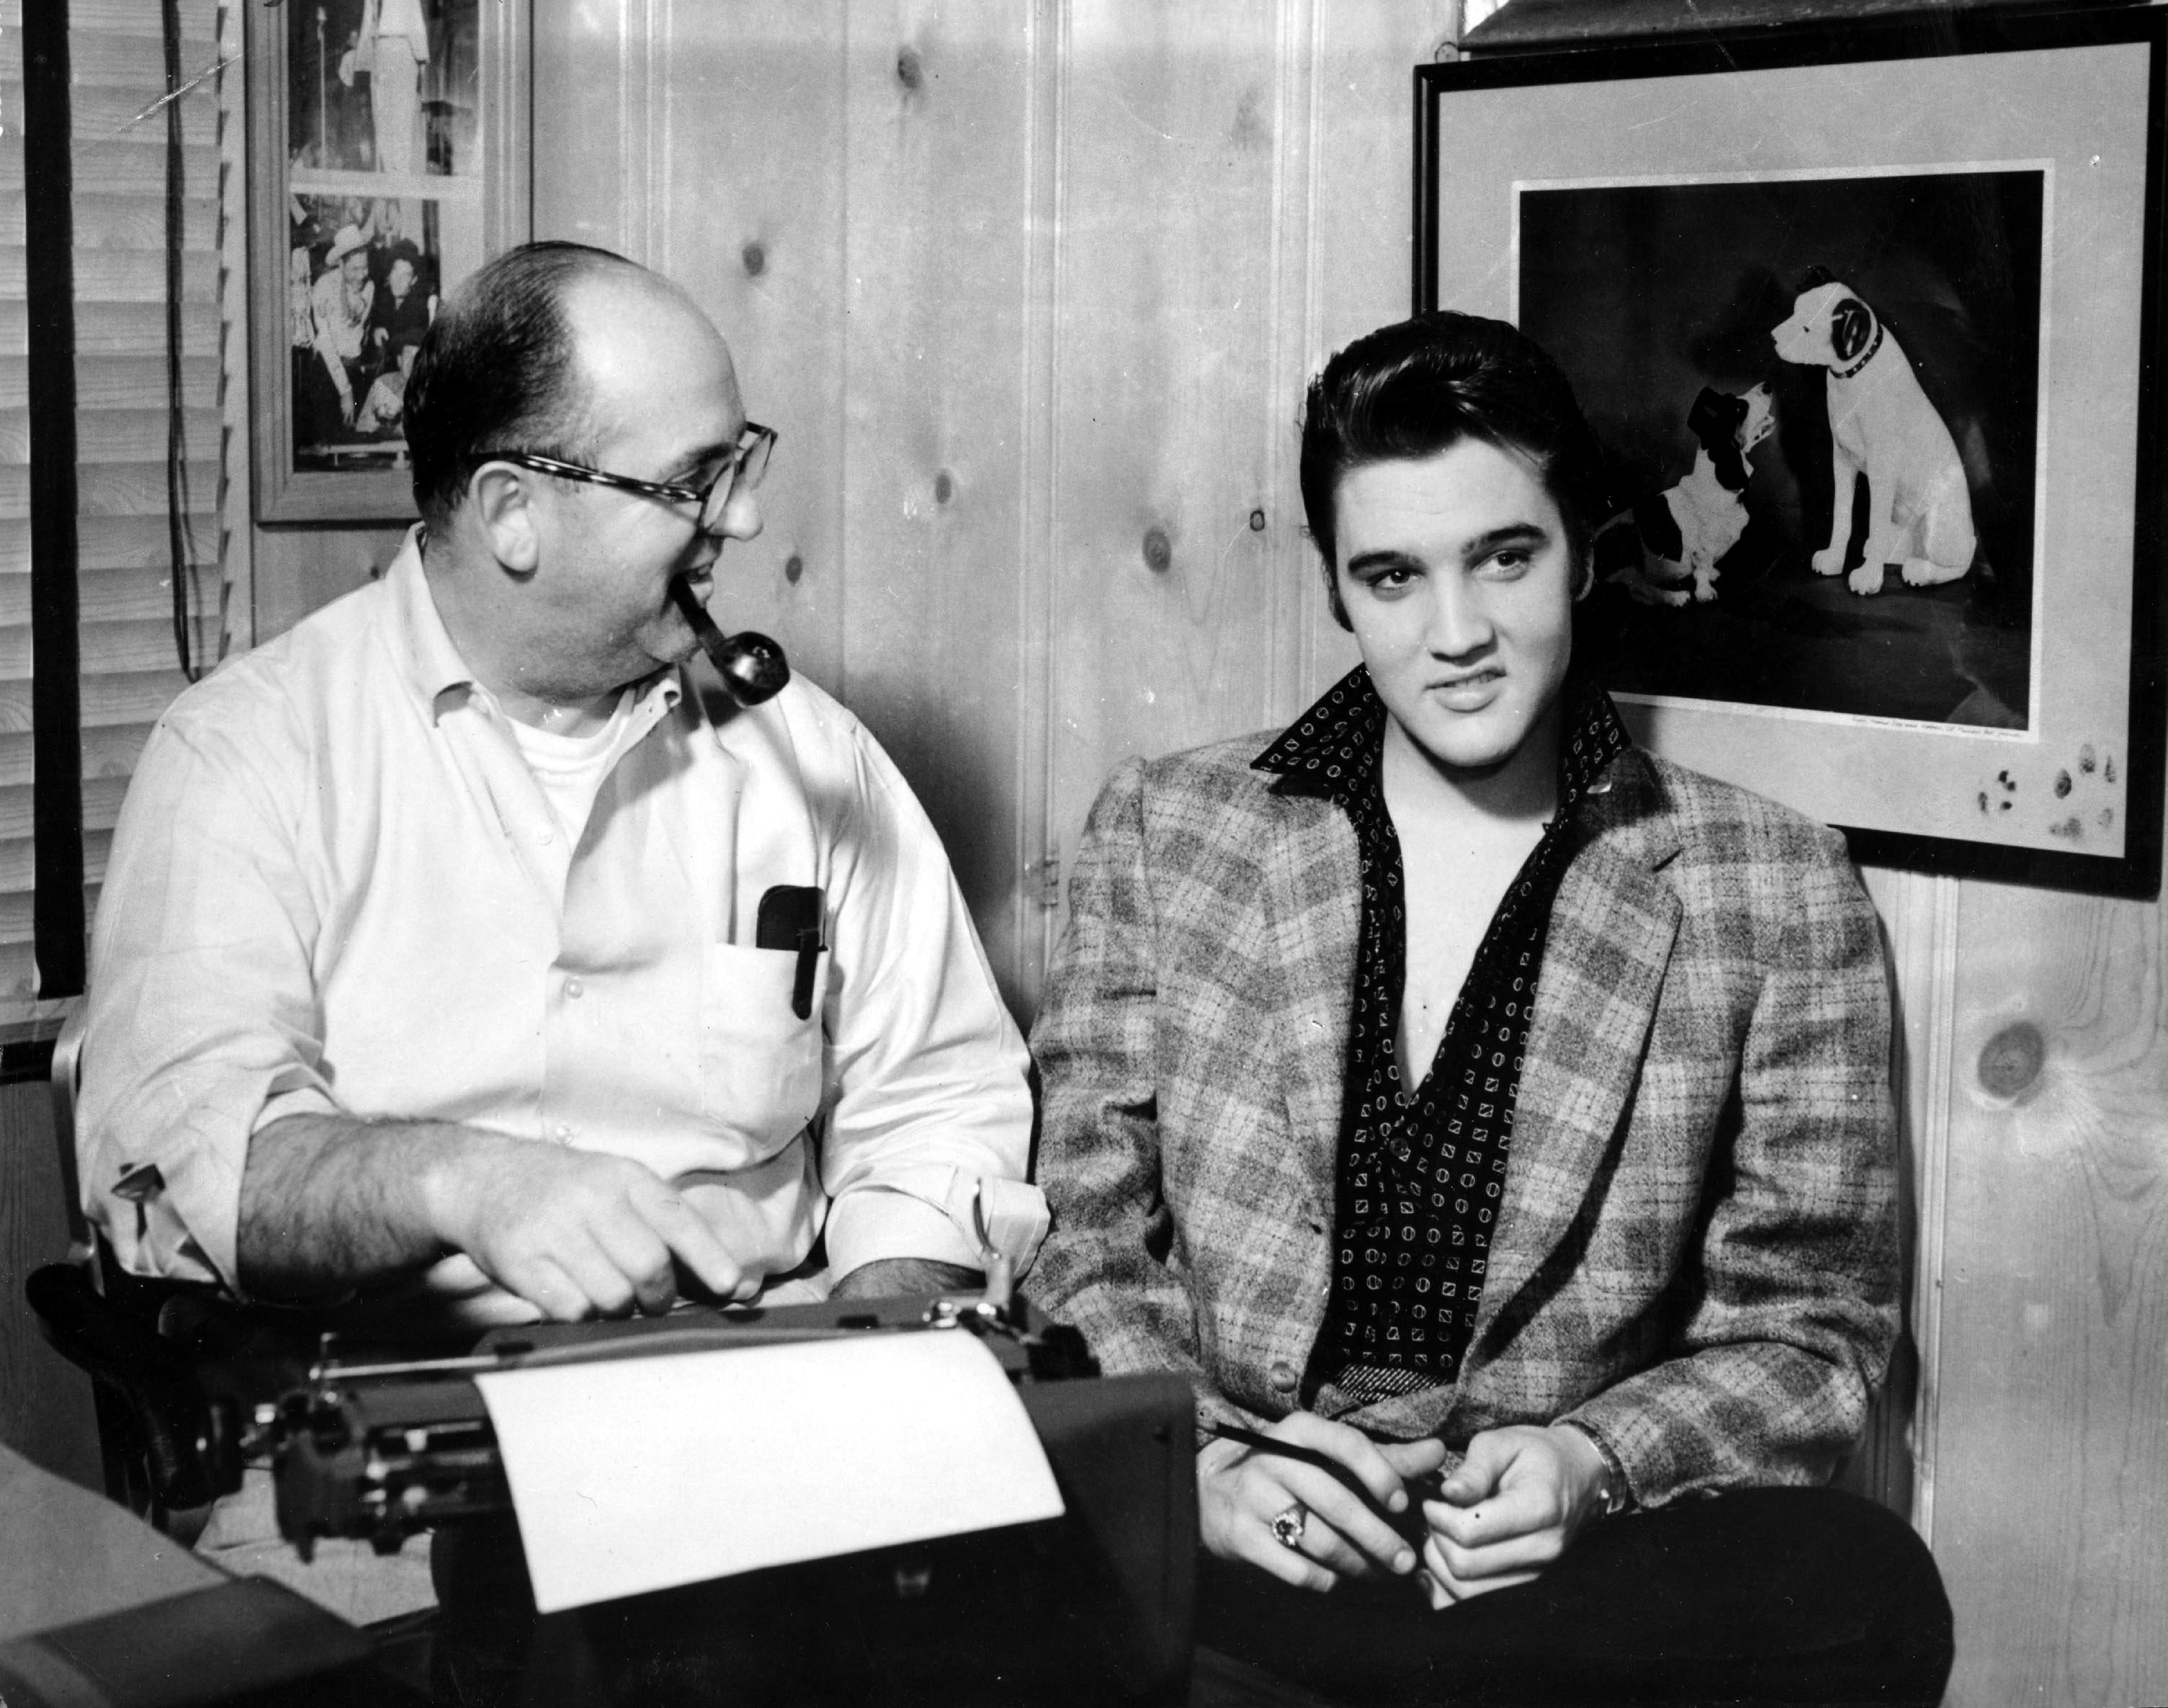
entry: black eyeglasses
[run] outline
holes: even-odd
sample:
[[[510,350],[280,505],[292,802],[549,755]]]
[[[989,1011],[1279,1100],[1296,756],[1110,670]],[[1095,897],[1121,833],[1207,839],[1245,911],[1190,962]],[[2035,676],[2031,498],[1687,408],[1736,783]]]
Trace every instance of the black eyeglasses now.
[[[495,449],[472,454],[476,465],[498,460],[543,473],[623,490],[673,503],[698,505],[698,526],[703,533],[717,532],[731,499],[740,492],[750,492],[761,486],[778,435],[773,428],[747,421],[728,460],[704,486],[654,482],[597,469],[542,455],[515,450]]]

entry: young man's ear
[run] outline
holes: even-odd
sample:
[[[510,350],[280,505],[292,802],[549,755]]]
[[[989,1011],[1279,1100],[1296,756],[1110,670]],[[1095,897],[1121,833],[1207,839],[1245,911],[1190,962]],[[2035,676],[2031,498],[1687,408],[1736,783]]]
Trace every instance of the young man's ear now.
[[[470,478],[468,495],[476,523],[497,560],[507,571],[522,575],[532,574],[539,564],[540,545],[539,523],[529,480],[523,471],[505,463],[484,463]]]

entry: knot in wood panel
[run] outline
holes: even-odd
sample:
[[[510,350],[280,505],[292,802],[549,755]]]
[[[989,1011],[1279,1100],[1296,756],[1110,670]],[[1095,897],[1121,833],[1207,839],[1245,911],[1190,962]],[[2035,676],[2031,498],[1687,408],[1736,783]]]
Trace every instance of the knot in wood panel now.
[[[1172,558],[1171,540],[1164,529],[1156,527],[1145,533],[1142,546],[1143,559],[1148,568],[1156,572],[1163,572],[1171,567]]]
[[[2006,1099],[2017,1098],[2036,1082],[2045,1063],[2046,1042],[2038,1028],[2028,1021],[2017,1021],[2001,1029],[1990,1039],[1981,1051],[1978,1066],[1979,1080],[1990,1094]]]

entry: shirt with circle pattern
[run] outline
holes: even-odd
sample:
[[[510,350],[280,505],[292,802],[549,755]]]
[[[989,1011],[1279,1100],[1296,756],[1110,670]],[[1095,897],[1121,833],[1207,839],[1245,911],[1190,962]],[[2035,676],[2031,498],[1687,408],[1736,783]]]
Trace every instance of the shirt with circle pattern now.
[[[1337,1230],[1330,1306],[1312,1360],[1313,1375],[1358,1401],[1449,1381],[1457,1376],[1481,1298],[1490,1235],[1506,1179],[1525,1040],[1554,900],[1578,843],[1572,828],[1584,791],[1630,742],[1607,694],[1591,683],[1569,678],[1556,812],[1501,900],[1472,962],[1427,1074],[1411,1090],[1395,1057],[1406,954],[1404,880],[1400,841],[1383,797],[1380,759],[1386,710],[1364,668],[1358,665],[1253,763],[1296,787],[1327,795],[1347,813],[1358,842],[1363,899],[1336,1168]]]

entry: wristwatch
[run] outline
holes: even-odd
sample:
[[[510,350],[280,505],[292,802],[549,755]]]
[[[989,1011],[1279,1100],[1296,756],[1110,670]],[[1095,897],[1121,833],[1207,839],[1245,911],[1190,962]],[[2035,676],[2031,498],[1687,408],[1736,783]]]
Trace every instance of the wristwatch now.
[[[1632,1509],[1635,1501],[1623,1466],[1611,1445],[1592,1429],[1572,1418],[1560,1420],[1563,1426],[1573,1429],[1592,1444],[1602,1462],[1602,1474],[1597,1490],[1600,1516],[1611,1517]]]

